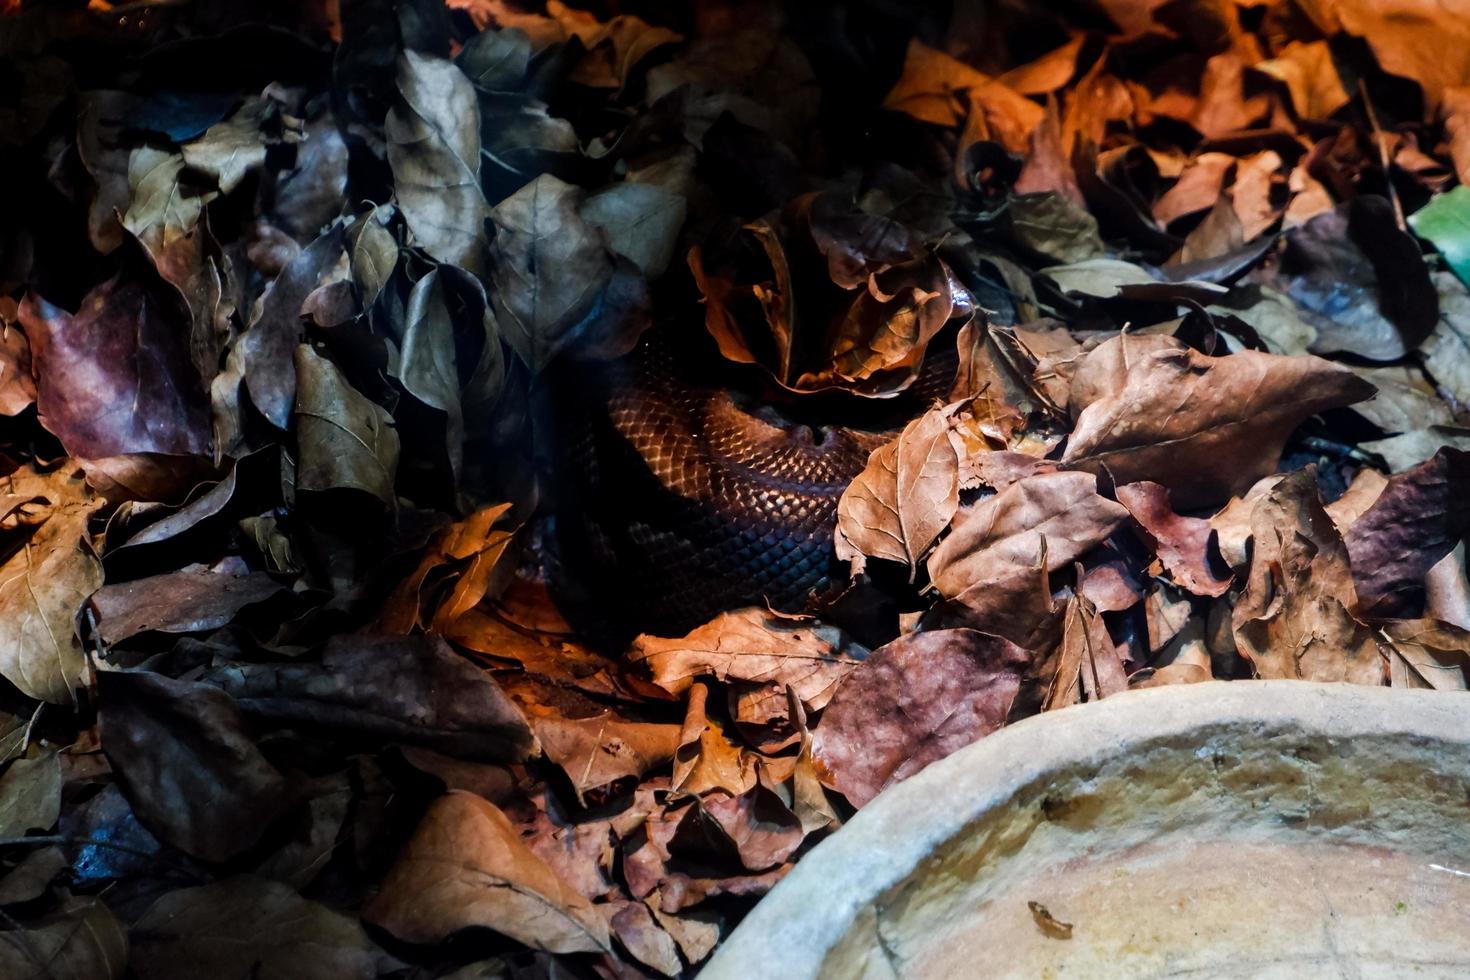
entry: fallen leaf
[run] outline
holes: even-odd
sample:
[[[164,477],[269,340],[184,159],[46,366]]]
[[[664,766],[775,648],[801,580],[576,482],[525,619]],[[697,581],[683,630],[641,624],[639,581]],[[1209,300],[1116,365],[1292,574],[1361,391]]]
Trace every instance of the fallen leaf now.
[[[1415,616],[1422,606],[1425,574],[1470,531],[1470,454],[1446,446],[1422,464],[1393,476],[1374,501],[1351,525],[1345,536],[1362,614],[1376,618]]]
[[[836,552],[839,560],[860,562],[866,558],[879,558],[901,563],[913,570],[949,523],[959,506],[959,457],[949,437],[956,406],[930,410],[908,424],[896,439],[873,451],[866,466],[843,493],[837,507]]]
[[[227,664],[206,671],[204,678],[231,696],[238,709],[257,719],[285,725],[316,725],[384,739],[423,745],[464,758],[521,762],[535,751],[535,740],[526,718],[490,675],[453,652],[441,639],[429,637],[384,637],[340,635],[326,642],[320,664]]]
[[[247,734],[244,716],[228,695],[206,684],[169,678],[148,671],[99,671],[100,723],[104,750],[140,821],[160,839],[195,857],[214,862],[225,861],[251,848],[290,806],[294,797],[287,779],[264,756]]]
[[[578,212],[583,192],[550,174],[542,174],[496,206],[491,214],[497,230],[492,250],[492,308],[509,344],[534,373],[542,371],[558,353],[574,341],[575,329],[592,308],[612,274],[613,265],[596,231]]]
[[[207,454],[210,446],[209,418],[202,385],[178,339],[178,330],[165,318],[165,306],[143,286],[116,277],[89,293],[76,314],[69,314],[36,297],[28,295],[20,311],[32,348],[41,422],[59,438],[70,454],[87,460],[134,453]]]
[[[845,681],[815,729],[812,751],[827,784],[841,792],[856,806],[864,805],[885,788],[1003,726],[1030,657],[1026,651],[1004,639],[966,628],[906,635],[878,649]]]
[[[0,931],[0,974],[20,980],[49,980],[61,976],[103,980],[121,980],[129,966],[129,941],[122,925],[102,901],[94,899],[69,898],[60,908],[25,926]]]
[[[528,946],[554,953],[610,952],[606,923],[587,899],[574,891],[521,842],[518,832],[499,808],[470,794],[453,791],[434,802],[385,879],[379,892],[363,910],[363,918],[407,942],[440,942],[461,929],[473,926],[488,927]]]
[[[1129,365],[1114,392],[1090,402],[1080,414],[1061,461],[1066,465],[1096,473],[1106,469],[1119,484],[1147,480],[1167,486],[1179,506],[1191,507],[1209,504],[1245,489],[1274,469],[1288,435],[1300,422],[1319,411],[1360,401],[1374,393],[1372,387],[1346,369],[1312,356],[1286,357],[1249,351],[1213,358],[1188,349],[1166,349],[1144,354]],[[1121,340],[1107,340],[1090,357]]]
[[[1381,686],[1386,678],[1386,661],[1372,630],[1353,617],[1356,601],[1347,550],[1318,497],[1314,472],[1310,469],[1290,473],[1256,501],[1250,518],[1254,546],[1247,583],[1232,615],[1236,644],[1261,678],[1318,680]]]
[[[86,524],[101,501],[88,497],[84,484],[65,466],[48,476],[19,481],[12,475],[12,490],[20,490],[23,500],[43,500],[52,507],[43,524],[0,567],[0,673],[27,696],[58,704],[74,704],[76,688],[81,687],[90,671],[76,629],[76,617],[84,602],[103,582],[102,566],[91,546]]]
[[[346,488],[368,492],[391,507],[396,504],[395,479],[399,453],[399,439],[389,412],[356,391],[334,364],[304,344],[297,347],[295,357],[296,391],[294,408],[299,452],[296,475],[297,488],[310,492]]]
[[[819,710],[827,704],[838,684],[857,666],[866,652],[836,629],[811,620],[773,615],[761,609],[752,608],[725,613],[681,638],[671,639],[647,635],[638,637],[625,655],[628,663],[646,665],[655,684],[674,695],[686,694],[698,677],[711,677],[723,683],[741,681],[792,689],[809,710]]]
[[[99,635],[105,643],[113,644],[149,630],[171,633],[201,632],[227,625],[244,607],[269,599],[284,588],[266,573],[218,570],[202,565],[193,565],[177,571],[124,583],[105,585],[91,596],[90,604],[97,614]]]
[[[1470,689],[1470,632],[1451,624],[1435,620],[1395,620],[1383,624],[1383,631],[1389,640],[1389,660],[1390,686],[1460,692]]]
[[[47,831],[56,824],[61,809],[62,773],[58,755],[55,751],[45,751],[33,757],[16,759],[0,778],[0,838],[20,838],[33,831]]]
[[[610,711],[597,716],[573,719],[551,715],[534,720],[534,730],[546,756],[564,770],[580,803],[589,791],[601,789],[627,777],[641,777],[672,760],[679,743],[680,729],[678,725],[628,721]]]
[[[1175,582],[1192,593],[1203,596],[1220,596],[1228,589],[1232,581],[1229,575],[1220,577],[1212,566],[1210,540],[1212,529],[1207,519],[1180,516],[1172,511],[1168,490],[1159,485],[1147,482],[1138,482],[1117,487],[1117,500],[1127,508]]]
[[[161,896],[134,924],[131,930],[131,965],[141,980],[183,980],[207,975],[222,980],[245,980],[258,977],[287,976],[308,980],[384,976],[403,965],[375,946],[355,919],[302,897],[288,885],[242,874],[198,887],[176,890]]]
[[[480,122],[478,101],[469,79],[451,62],[407,49],[399,60],[397,86],[403,101],[390,110],[384,128],[388,159],[394,175],[396,200],[416,241],[435,259],[478,273],[484,268],[485,226],[488,209],[480,187]]]

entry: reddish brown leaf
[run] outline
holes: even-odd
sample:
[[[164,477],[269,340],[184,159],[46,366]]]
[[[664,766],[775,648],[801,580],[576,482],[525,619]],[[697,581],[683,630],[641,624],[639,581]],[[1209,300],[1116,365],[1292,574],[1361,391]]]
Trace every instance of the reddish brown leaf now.
[[[842,686],[816,728],[812,750],[827,783],[859,807],[872,799],[879,791],[1003,726],[1030,657],[1026,651],[1002,638],[963,628],[906,635],[875,651]]]
[[[956,406],[931,410],[908,424],[897,438],[872,453],[865,468],[843,494],[838,504],[836,550],[839,560],[856,561],[859,569],[866,558],[882,558],[915,568],[955,514],[959,504],[959,457],[949,436]]]
[[[1119,484],[1148,480],[1167,486],[1178,505],[1189,507],[1211,503],[1242,491],[1274,468],[1287,437],[1301,421],[1325,409],[1344,406],[1371,396],[1373,387],[1346,369],[1312,356],[1285,357],[1251,351],[1211,358],[1192,350],[1162,349],[1133,360],[1111,392],[1085,403],[1062,459],[1065,464],[1092,472],[1108,471]],[[1115,338],[1098,347],[1099,352],[1123,342]]]
[[[1197,595],[1214,597],[1223,594],[1232,582],[1231,576],[1219,577],[1211,564],[1212,547],[1209,542],[1213,531],[1208,520],[1176,515],[1171,508],[1168,489],[1154,483],[1141,482],[1119,486],[1116,491],[1118,500],[1127,508],[1144,533],[1147,543],[1153,547],[1177,584]]]
[[[610,951],[606,924],[591,903],[564,882],[522,842],[514,826],[495,805],[467,793],[451,792],[433,803],[385,879],[379,892],[363,910],[363,918],[410,942],[439,942],[463,928],[478,926],[494,929],[530,947],[556,953]]]

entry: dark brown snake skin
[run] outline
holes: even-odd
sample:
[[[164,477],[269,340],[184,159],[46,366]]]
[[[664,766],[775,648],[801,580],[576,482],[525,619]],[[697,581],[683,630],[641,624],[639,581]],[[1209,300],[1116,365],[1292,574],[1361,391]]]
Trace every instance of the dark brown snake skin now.
[[[767,410],[742,408],[728,390],[691,384],[667,347],[648,342],[608,371],[599,384],[573,394],[582,404],[563,431],[565,472],[559,483],[558,548],[564,569],[580,584],[584,602],[621,628],[677,635],[703,623],[721,610],[765,602],[780,610],[800,611],[833,587],[835,564],[831,543],[838,499],[887,435],[831,426],[817,430],[787,422]]]

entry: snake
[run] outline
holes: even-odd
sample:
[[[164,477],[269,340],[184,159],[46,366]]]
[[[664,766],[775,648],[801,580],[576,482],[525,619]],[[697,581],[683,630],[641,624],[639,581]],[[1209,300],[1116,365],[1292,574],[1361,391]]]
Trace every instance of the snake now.
[[[781,401],[760,386],[700,377],[684,347],[655,335],[643,339],[632,353],[612,363],[578,371],[557,393],[560,410],[555,547],[564,608],[580,630],[625,639],[638,631],[680,637],[726,610],[757,605],[788,613],[812,612],[839,595],[847,580],[835,559],[833,537],[840,497],[867,464],[870,453],[896,435],[900,426],[946,390],[955,368],[952,337],[947,337],[949,357],[929,357],[912,391],[882,406],[837,398]]]

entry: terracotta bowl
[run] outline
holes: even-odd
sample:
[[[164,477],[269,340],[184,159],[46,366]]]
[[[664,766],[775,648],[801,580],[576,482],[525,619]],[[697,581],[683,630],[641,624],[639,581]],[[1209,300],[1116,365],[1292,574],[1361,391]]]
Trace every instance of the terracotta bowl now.
[[[956,753],[877,797],[845,827],[815,848],[733,933],[701,975],[702,979],[954,977],[1470,977],[1470,695],[1288,682],[1210,683],[1133,692],[1021,722]]]

